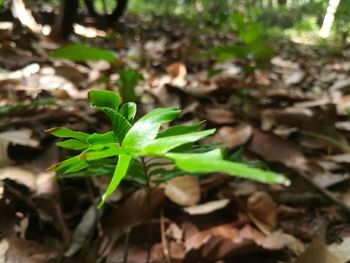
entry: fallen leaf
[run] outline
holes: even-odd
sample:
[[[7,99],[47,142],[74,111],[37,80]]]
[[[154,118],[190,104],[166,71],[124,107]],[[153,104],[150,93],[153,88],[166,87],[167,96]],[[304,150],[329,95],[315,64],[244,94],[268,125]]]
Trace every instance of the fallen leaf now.
[[[198,177],[192,176],[180,176],[182,177],[177,177],[170,180],[166,183],[165,190],[165,194],[170,200],[179,205],[184,206],[190,206],[194,205],[198,203],[200,199],[200,187]]]
[[[343,154],[327,156],[327,159],[329,159],[337,163],[350,163],[350,153],[347,153]]]
[[[207,139],[207,141],[209,140],[211,144],[212,143],[221,143],[222,146],[229,148],[233,148],[244,144],[251,138],[253,131],[253,130],[252,126],[248,124],[243,123],[234,127],[226,126],[224,126],[218,129],[214,136]]]
[[[22,262],[29,263],[44,263],[57,262],[58,256],[59,256],[58,252],[50,248],[33,241],[30,241],[15,237],[11,237],[3,240],[2,242],[7,242],[8,246],[5,257],[6,259],[3,263],[18,263]]]
[[[192,215],[203,215],[211,213],[224,208],[230,203],[230,199],[220,199],[222,200],[218,200],[209,202],[194,206],[192,206],[184,208],[184,211],[189,214]]]
[[[8,249],[9,248],[9,244],[7,240],[6,239],[2,239],[1,241],[0,239],[0,262],[6,262],[6,252]]]
[[[147,41],[144,45],[145,54],[151,59],[156,60],[162,60],[163,53],[165,52],[165,48],[167,41],[165,38],[161,38],[158,40],[151,40]]]
[[[110,250],[113,246],[116,240],[125,233],[134,227],[139,224],[145,219],[152,214],[155,209],[157,209],[164,200],[164,189],[157,188],[152,190],[148,193],[143,188],[135,192],[123,203],[118,207],[112,210],[106,217],[102,219],[101,223],[103,231],[104,236],[100,248],[100,253],[103,255],[107,255]]]
[[[65,257],[70,257],[74,255],[83,245],[89,237],[91,237],[93,234],[97,219],[98,214],[97,211],[97,202],[94,202],[86,212],[82,218],[80,222],[76,228],[72,237],[72,241],[68,249],[65,253]]]
[[[35,192],[37,188],[36,181],[36,177],[34,173],[34,172],[27,168],[16,166],[8,166],[6,167],[0,168],[0,180],[4,180],[7,179],[12,180],[16,182],[25,186],[32,191]]]
[[[339,259],[339,262],[349,262],[350,260],[350,249],[349,251],[350,245],[350,237],[348,236],[344,238],[343,238],[342,242],[337,244],[337,243],[332,244],[328,246],[327,247],[329,252],[330,252],[336,257]]]
[[[289,86],[299,84],[304,79],[306,75],[304,71],[300,70],[298,70],[290,74],[284,79],[285,83]]]
[[[187,71],[186,67],[183,63],[179,62],[177,62],[170,64],[166,69],[167,73],[171,76],[172,80],[172,84],[176,86],[182,86],[186,85],[187,81],[186,82]]]
[[[195,260],[198,262],[213,262],[216,260],[222,259],[229,256],[246,254],[255,252],[263,249],[272,250],[279,250],[286,246],[290,245],[291,241],[288,235],[281,232],[274,232],[267,236],[265,235],[255,228],[249,225],[245,225],[240,228],[236,227],[232,224],[225,224],[198,232],[185,241],[186,253],[186,262],[192,262]],[[197,253],[196,259],[192,257]],[[192,258],[192,260],[192,261],[188,258]]]
[[[38,141],[31,138],[33,132],[29,129],[23,128],[24,129],[9,131],[1,132],[0,135],[0,141],[5,141],[14,144],[22,145],[25,146],[36,147],[40,146]]]
[[[10,236],[14,231],[17,220],[15,214],[12,210],[9,205],[5,204],[5,203],[0,197],[0,215],[1,213],[0,220],[0,236],[1,238]],[[4,262],[2,261],[0,260],[0,262]],[[1,255],[0,257],[1,260]]]
[[[329,252],[323,238],[319,236],[316,236],[303,253],[298,257],[296,261],[293,262],[298,263],[307,263],[311,262],[324,263],[342,263],[344,262],[339,260],[339,259]]]
[[[300,128],[305,126],[309,122],[313,120],[313,114],[311,110],[302,108],[289,108],[285,109],[267,109],[262,111],[262,118],[264,130],[270,129],[271,126],[280,125],[285,125],[291,127],[298,127]]]
[[[257,154],[267,161],[272,161],[282,163],[288,167],[293,168],[300,170],[307,169],[307,160],[304,155],[301,151],[298,146],[271,133],[262,132],[262,131],[255,129],[253,135],[253,137],[248,147],[250,151]]]
[[[192,206],[184,208],[184,211],[189,214],[192,215],[201,215],[211,213],[224,208],[230,203],[230,199],[220,199],[222,200],[218,200],[205,203],[196,206]]]
[[[236,118],[233,112],[233,111],[224,108],[206,107],[205,110],[205,118],[209,121],[213,122],[213,123],[221,125],[228,124],[233,124],[236,120]]]
[[[260,221],[271,228],[275,227],[277,223],[277,206],[276,204],[268,193],[262,191],[258,191],[248,198],[247,203],[247,211],[254,216],[254,218]]]

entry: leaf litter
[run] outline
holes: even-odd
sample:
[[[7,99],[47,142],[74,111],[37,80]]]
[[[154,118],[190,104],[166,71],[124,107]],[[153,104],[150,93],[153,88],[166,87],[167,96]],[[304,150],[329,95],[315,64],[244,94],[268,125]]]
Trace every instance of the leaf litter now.
[[[274,262],[344,262],[349,259],[347,249],[349,236],[332,237],[332,230],[340,225],[348,225],[348,211],[344,208],[350,208],[348,184],[349,172],[348,140],[349,78],[341,72],[349,70],[347,59],[335,58],[330,54],[321,58],[314,56],[314,50],[292,43],[279,47],[278,54],[272,60],[272,67],[245,76],[243,61],[233,59],[227,62],[196,61],[195,56],[204,48],[195,44],[199,41],[209,48],[217,41],[204,34],[200,39],[182,24],[160,21],[146,22],[130,16],[131,25],[125,25],[126,34],[115,42],[102,37],[91,38],[91,46],[103,46],[119,55],[103,54],[114,63],[91,61],[84,63],[47,58],[52,46],[44,41],[37,41],[32,33],[8,27],[0,49],[0,82],[3,88],[0,92],[0,165],[0,213],[8,222],[0,221],[0,262],[54,262],[58,260],[72,262],[99,262],[107,258],[107,262],[123,258],[127,254],[129,262],[143,262],[150,258],[152,262],[163,262],[169,259],[175,262],[204,262],[245,260],[258,263],[262,252]],[[65,180],[44,169],[70,152],[44,152],[55,140],[42,132],[50,127],[62,125],[93,132],[108,130],[105,119],[89,109],[85,102],[88,88],[97,85],[99,89],[116,90],[115,84],[119,77],[118,70],[126,65],[142,73],[140,106],[144,113],[157,106],[176,106],[184,109],[179,122],[191,124],[206,118],[205,126],[217,128],[217,133],[206,141],[227,147],[229,157],[249,164],[289,174],[293,183],[290,188],[261,184],[215,174],[202,178],[187,176],[174,178],[148,193],[143,190],[136,190],[133,184],[125,183],[106,209],[96,210],[96,199],[106,186],[106,178],[73,178]],[[313,227],[326,220],[329,226],[324,233]],[[140,30],[134,30],[135,24]]]

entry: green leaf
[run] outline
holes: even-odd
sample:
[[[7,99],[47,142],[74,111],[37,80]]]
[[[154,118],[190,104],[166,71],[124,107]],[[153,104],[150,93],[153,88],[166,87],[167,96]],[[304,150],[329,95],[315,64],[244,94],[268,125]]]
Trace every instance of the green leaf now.
[[[220,172],[235,176],[237,176],[256,181],[264,183],[278,183],[286,185],[290,184],[289,180],[281,174],[276,173],[268,171],[264,171],[259,169],[253,168],[241,163],[237,163],[228,161],[222,159],[221,150],[217,149],[212,151],[204,153],[195,154],[191,153],[187,154],[179,153],[168,153],[164,156],[171,159],[175,162],[176,166],[185,171],[192,173],[205,173]]]
[[[104,60],[111,63],[115,61],[117,56],[113,53],[107,50],[95,47],[85,45],[81,44],[69,44],[54,51],[50,53],[50,57],[57,58],[61,58],[70,60],[75,61],[100,60]]]
[[[119,112],[122,116],[126,118],[129,122],[132,122],[135,116],[137,111],[137,107],[135,103],[133,102],[129,102],[124,104],[123,104],[120,109]]]
[[[226,46],[221,46],[212,48],[206,52],[202,54],[202,55],[206,57],[215,55],[220,61],[228,60],[226,59],[231,59],[232,57],[236,57],[245,58],[247,53],[245,47],[237,45],[228,45]]]
[[[122,69],[118,71],[119,75],[119,79],[116,83],[119,89],[120,94],[124,102],[128,101],[135,102],[139,101],[140,97],[136,95],[135,90],[136,87],[139,81],[143,79],[143,77],[141,73],[137,70],[133,69]]]
[[[68,159],[49,168],[50,170],[54,170],[59,173],[63,173],[63,174],[76,172],[86,168],[90,165],[85,161],[80,159],[80,156],[75,156]]]
[[[171,150],[181,145],[197,141],[205,137],[214,133],[216,129],[212,129],[208,130],[179,135],[171,136],[166,137],[157,139],[147,144],[142,150],[144,155],[162,155]]]
[[[89,136],[87,141],[89,145],[89,150],[96,150],[101,149],[105,147],[109,144],[115,144],[117,143],[113,132],[111,131],[103,134],[95,133]]]
[[[105,107],[110,108],[114,110],[118,110],[119,102],[119,97],[116,93],[112,91],[104,90],[91,89],[88,93],[88,99],[91,106],[96,108]]]
[[[110,145],[107,148],[95,151],[89,151],[91,150],[86,151],[80,155],[80,159],[88,161],[91,161],[106,158],[117,156],[121,154],[126,154],[127,152],[126,150],[121,147],[118,147],[117,144],[112,144],[114,145]]]
[[[128,132],[125,137],[122,143],[124,147],[134,151],[139,151],[148,143],[156,138],[158,132],[161,125],[165,123],[169,122],[176,118],[181,111],[175,108],[158,108],[153,110],[144,116],[136,122]]]
[[[131,127],[131,125],[125,117],[118,113],[119,96],[115,93],[110,91],[98,90],[89,90],[89,101],[91,106],[105,113],[109,118],[111,122],[113,131],[118,143],[120,144]]]
[[[167,129],[163,131],[158,133],[157,138],[161,138],[169,136],[179,135],[193,132],[197,131],[200,128],[201,122],[190,125],[189,126],[183,125],[179,125],[170,127]]]
[[[75,139],[69,139],[64,141],[56,143],[57,146],[67,149],[76,150],[83,150],[87,148],[88,148],[88,144],[79,140]]]
[[[46,99],[39,99],[26,103],[11,103],[11,105],[7,105],[3,106],[0,107],[0,115],[13,113],[17,113],[19,111],[27,111],[38,108],[39,107],[43,107],[60,106],[61,102],[56,99],[48,98]]]
[[[74,131],[68,128],[62,127],[60,128],[53,128],[46,130],[48,132],[57,137],[62,138],[71,138],[79,140],[85,142],[87,142],[87,140],[90,135],[91,134],[86,134],[88,133]]]
[[[105,193],[104,193],[98,206],[98,208],[101,208],[107,199],[116,189],[127,172],[132,158],[130,155],[123,154],[119,156],[119,159],[112,178],[110,183]]]

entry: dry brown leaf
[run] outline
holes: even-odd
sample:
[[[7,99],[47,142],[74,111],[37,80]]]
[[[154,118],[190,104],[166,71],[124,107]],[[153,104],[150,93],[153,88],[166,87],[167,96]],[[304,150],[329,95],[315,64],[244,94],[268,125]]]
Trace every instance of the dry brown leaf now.
[[[144,45],[144,49],[146,54],[150,59],[157,60],[161,60],[164,52],[165,52],[165,48],[167,41],[165,38],[161,38],[158,40],[151,40],[147,41]]]
[[[23,263],[21,262],[30,263],[44,263],[57,262],[58,256],[58,252],[52,249],[33,241],[30,241],[15,237],[11,237],[2,241],[3,242],[7,242],[8,246],[5,257],[6,259],[3,263]]]
[[[208,229],[197,233],[185,241],[187,263],[192,261],[187,259],[190,258],[197,253],[197,261],[201,263],[201,259],[205,259],[208,262],[212,262],[229,256],[254,252],[260,249],[275,250],[279,250],[286,246],[290,246],[293,240],[289,238],[290,236],[280,232],[274,232],[267,236],[262,233],[258,230],[250,225],[246,225],[241,228],[237,228],[232,224],[225,224]],[[193,263],[194,258],[192,258]]]
[[[167,73],[174,79],[177,78],[181,79],[185,79],[185,78],[187,74],[187,70],[185,65],[181,62],[176,62],[167,66],[166,69]]]
[[[22,167],[16,166],[9,166],[1,168],[0,169],[0,180],[4,180],[7,179],[12,180],[27,187],[29,189],[34,192],[37,188],[36,181],[36,177],[33,171],[30,170]]]
[[[313,115],[312,111],[307,109],[299,108],[288,108],[283,110],[279,109],[269,109],[262,111],[262,117],[263,125],[264,129],[270,129],[269,125],[270,126],[277,125],[285,125],[291,127],[305,127],[308,122],[312,121]]]
[[[180,176],[182,177],[177,177],[170,180],[166,183],[165,190],[165,194],[170,200],[179,205],[184,206],[190,206],[194,205],[198,203],[200,199],[200,187],[198,177],[192,176]]]
[[[202,215],[206,214],[211,213],[224,208],[230,203],[230,199],[220,199],[222,200],[218,200],[205,203],[195,206],[188,207],[184,208],[184,211],[191,215]]]
[[[304,79],[306,75],[304,71],[300,70],[298,70],[292,73],[293,74],[288,74],[288,75],[284,80],[286,84],[287,85],[289,86],[299,84]]]
[[[169,245],[169,251],[170,257],[172,261],[170,262],[183,262],[181,261],[184,257],[185,253],[185,249],[183,244],[178,242],[173,242],[172,240]]]
[[[329,159],[337,163],[350,163],[350,153],[345,153],[347,154],[341,154],[337,155],[327,156],[327,159]]]
[[[72,237],[72,241],[69,247],[65,253],[65,257],[70,257],[74,255],[83,245],[87,238],[92,236],[96,223],[98,215],[97,208],[97,202],[94,202],[86,212],[84,215],[76,228]]]
[[[342,130],[346,131],[350,131],[350,121],[339,121],[341,122],[336,122],[335,125],[336,128]]]
[[[24,128],[23,129],[10,131],[1,132],[0,135],[0,141],[5,141],[14,144],[22,145],[25,146],[36,147],[40,146],[38,141],[31,138],[32,134],[32,130]]]
[[[323,238],[319,236],[316,236],[306,249],[298,258],[294,263],[308,263],[312,262],[323,263],[344,263],[341,261],[331,253],[328,251],[327,247]]]
[[[335,243],[327,247],[330,252],[339,259],[340,262],[349,262],[350,260],[350,237],[348,236],[344,238],[340,244]]]
[[[260,155],[262,158],[268,161],[279,162],[289,167],[294,168],[300,170],[307,169],[307,160],[304,155],[301,151],[298,146],[271,133],[262,132],[262,131],[255,129],[253,135],[253,137],[249,145],[249,150],[256,154]]]
[[[252,126],[248,124],[243,123],[235,127],[224,126],[218,129],[218,130],[215,135],[211,138],[210,137],[210,142],[215,143],[220,143],[225,147],[229,148],[233,148],[244,144],[250,139],[253,132],[253,130]]]
[[[3,237],[1,238],[10,236],[14,232],[16,223],[17,223],[17,219],[15,215],[15,214],[14,210],[13,212],[9,205],[5,204],[5,203],[0,197],[0,236]],[[1,263],[2,261],[0,259],[0,261]]]
[[[178,225],[174,223],[170,223],[170,224],[166,231],[166,236],[171,239],[177,241],[181,241],[183,238],[183,231]]]
[[[271,228],[275,228],[277,221],[277,206],[276,204],[268,193],[261,191],[255,193],[247,199],[247,210],[250,214],[254,216],[254,218],[260,221],[264,224],[265,224]]]
[[[104,235],[102,243],[100,249],[101,254],[106,255],[110,250],[114,244],[117,239],[122,235],[134,227],[139,224],[146,218],[152,214],[155,209],[157,209],[164,200],[165,196],[164,194],[164,190],[160,188],[157,188],[148,193],[143,189],[141,189],[135,192],[123,203],[108,214],[101,222]]]
[[[233,124],[236,120],[234,113],[230,110],[223,108],[206,107],[205,112],[205,119],[206,119],[216,124],[222,125],[229,124]]]

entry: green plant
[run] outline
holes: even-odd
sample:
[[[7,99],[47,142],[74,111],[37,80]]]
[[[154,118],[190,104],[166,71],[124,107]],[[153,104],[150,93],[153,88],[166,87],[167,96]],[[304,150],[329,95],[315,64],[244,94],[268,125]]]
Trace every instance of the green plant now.
[[[123,101],[126,101],[135,102],[139,101],[140,97],[136,94],[135,89],[137,85],[140,80],[143,80],[143,76],[138,70],[132,69],[121,69],[117,72],[119,73],[119,78],[116,83],[117,86],[119,90],[119,93]]]
[[[241,13],[237,11],[233,11],[229,17],[229,23],[232,29],[238,33],[239,39],[241,43],[221,46],[215,47],[207,51],[204,55],[209,56],[215,55],[218,60],[226,60],[235,57],[248,60],[252,60],[261,66],[267,63],[269,63],[273,55],[273,52],[269,45],[267,35],[265,30],[262,25],[253,20],[247,18]]]
[[[104,60],[111,63],[115,62],[117,57],[116,54],[110,51],[96,47],[80,44],[69,44],[53,51],[50,53],[50,57],[55,58],[61,58],[70,60],[75,61],[83,61],[90,60],[94,61],[99,60]]]
[[[74,173],[90,167],[96,169],[101,161],[114,168],[114,172],[109,185],[98,206],[101,207],[108,198],[135,164],[143,169],[147,187],[149,187],[151,174],[146,171],[146,156],[165,159],[175,164],[180,170],[190,173],[202,173],[221,172],[231,175],[238,176],[266,183],[279,183],[288,185],[289,181],[283,175],[250,167],[244,164],[224,160],[221,149],[217,148],[208,150],[202,148],[199,152],[192,148],[193,143],[215,132],[215,129],[198,131],[200,124],[188,126],[179,125],[171,127],[160,132],[160,127],[164,124],[172,121],[179,115],[180,110],[173,108],[157,108],[149,112],[134,123],[134,119],[136,112],[136,104],[131,102],[126,103],[119,107],[119,96],[111,91],[99,90],[89,90],[89,101],[92,107],[105,113],[111,121],[112,130],[102,134],[98,133],[90,134],[71,130],[67,128],[53,128],[48,131],[55,136],[68,139],[56,144],[60,147],[83,152],[67,159],[51,168],[59,173]],[[136,174],[130,176],[140,177]]]

